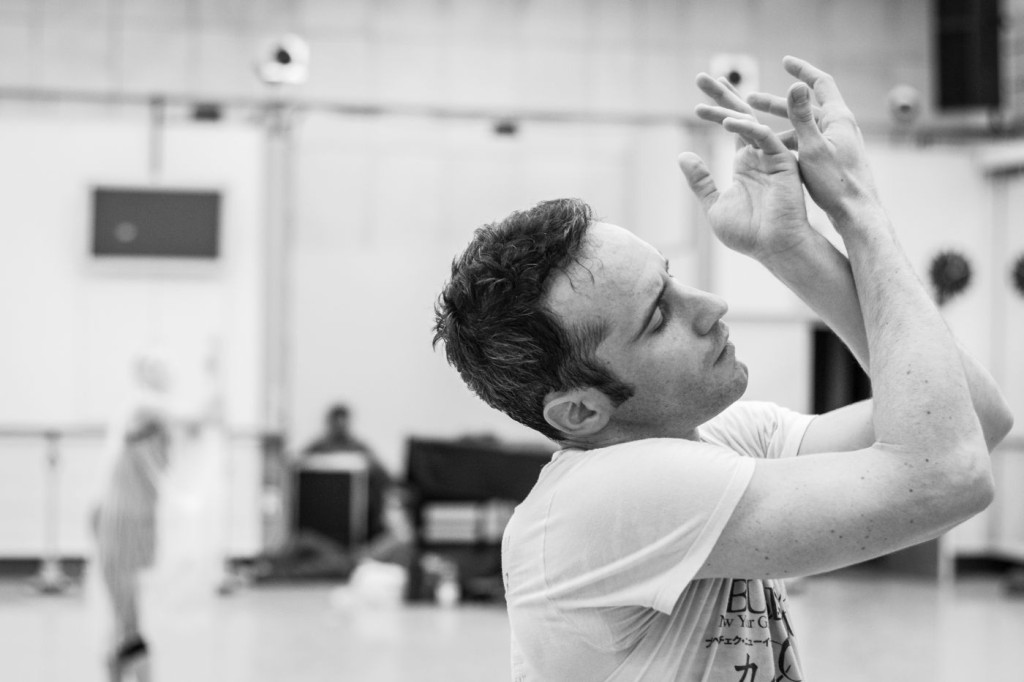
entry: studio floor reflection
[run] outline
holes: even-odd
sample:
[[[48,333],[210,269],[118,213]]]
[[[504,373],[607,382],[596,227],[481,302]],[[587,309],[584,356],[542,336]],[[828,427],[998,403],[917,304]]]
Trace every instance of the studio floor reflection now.
[[[229,596],[173,605],[149,616],[155,682],[242,682],[354,680],[381,682],[428,680],[459,682],[509,679],[507,622],[501,605],[463,604],[449,609],[431,605],[371,607],[343,602],[331,584],[246,587]],[[1020,641],[1024,640],[1024,597],[1007,597],[1001,580],[993,577],[965,577],[945,590],[928,581],[854,569],[804,580],[789,598],[808,678],[836,682],[898,680],[905,682],[1021,679]],[[15,682],[99,682],[104,679],[101,662],[102,626],[88,590],[75,590],[59,596],[40,596],[25,579],[7,577],[0,581],[0,679]]]

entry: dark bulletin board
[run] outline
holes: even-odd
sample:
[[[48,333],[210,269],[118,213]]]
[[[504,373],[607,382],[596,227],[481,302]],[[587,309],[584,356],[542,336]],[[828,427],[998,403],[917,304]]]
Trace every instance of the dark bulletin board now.
[[[93,190],[92,250],[94,256],[150,257],[216,260],[220,253],[220,225],[221,197],[219,192],[211,190],[149,189],[98,187]]]

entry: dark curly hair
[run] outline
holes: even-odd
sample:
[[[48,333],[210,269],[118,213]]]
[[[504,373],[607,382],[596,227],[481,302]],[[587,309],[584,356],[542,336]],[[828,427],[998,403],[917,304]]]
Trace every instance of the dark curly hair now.
[[[543,418],[543,400],[550,391],[589,387],[599,388],[617,406],[633,394],[633,388],[615,377],[595,359],[595,350],[608,331],[603,324],[595,322],[565,328],[545,302],[551,276],[580,261],[587,230],[592,221],[592,209],[579,199],[557,199],[543,202],[527,210],[514,212],[504,219],[478,228],[464,252],[452,262],[451,278],[436,301],[433,346],[443,341],[448,362],[456,368],[467,385],[487,404],[556,441],[564,436]]]

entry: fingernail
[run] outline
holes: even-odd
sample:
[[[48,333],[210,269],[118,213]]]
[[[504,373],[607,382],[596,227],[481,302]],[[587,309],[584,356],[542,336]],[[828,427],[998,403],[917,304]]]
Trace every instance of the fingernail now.
[[[794,88],[792,95],[793,102],[797,104],[802,104],[807,102],[809,98],[809,94],[807,88],[802,85],[801,86]]]

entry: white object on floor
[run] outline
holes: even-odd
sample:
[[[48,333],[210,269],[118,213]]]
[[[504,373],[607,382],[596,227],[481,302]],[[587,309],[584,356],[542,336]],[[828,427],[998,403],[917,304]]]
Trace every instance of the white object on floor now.
[[[402,604],[407,580],[407,570],[398,565],[370,560],[364,560],[354,570],[347,584],[333,589],[329,595],[329,601],[333,607],[344,609],[355,606],[384,607],[384,608],[397,607]]]

